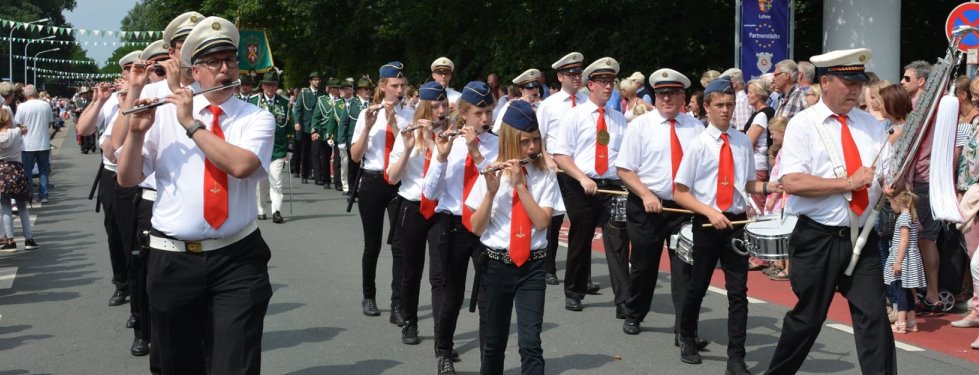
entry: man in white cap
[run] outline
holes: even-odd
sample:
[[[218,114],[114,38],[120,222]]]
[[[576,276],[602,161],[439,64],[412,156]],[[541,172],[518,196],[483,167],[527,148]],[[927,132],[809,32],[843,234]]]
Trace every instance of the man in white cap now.
[[[461,93],[453,89],[449,85],[454,72],[454,63],[446,57],[440,57],[431,64],[432,79],[442,85],[446,90],[448,100],[451,108],[455,108],[456,103],[460,97]]]
[[[857,100],[868,78],[863,68],[872,56],[868,48],[839,50],[811,57],[810,61],[815,65],[819,84],[823,94],[820,102],[790,119],[785,135],[779,174],[773,177],[781,181],[790,196],[786,211],[798,216],[789,245],[789,260],[792,264],[791,281],[799,302],[785,315],[779,340],[767,374],[794,374],[800,370],[823,325],[830,304],[837,290],[848,300],[854,324],[854,335],[861,371],[866,374],[897,374],[894,339],[885,309],[883,273],[880,258],[875,250],[880,239],[873,230],[851,276],[844,275],[853,253],[854,238],[864,225],[871,225],[867,220],[881,192],[876,165],[868,165],[887,140],[886,130],[869,114],[857,108]]]
[[[569,178],[561,189],[568,215],[571,221],[565,280],[565,308],[570,311],[579,311],[583,309],[581,301],[588,290],[588,282],[591,266],[591,247],[596,227],[602,227],[603,239],[616,308],[616,317],[624,317],[626,301],[628,297],[628,264],[629,242],[624,223],[617,223],[610,220],[609,209],[614,202],[615,196],[598,192],[599,189],[623,191],[623,185],[616,172],[615,162],[626,129],[626,120],[620,112],[606,110],[605,105],[611,96],[619,66],[618,62],[607,56],[595,61],[584,70],[583,75],[587,80],[589,92],[588,100],[576,106],[562,118],[548,147],[555,161]]]
[[[748,97],[746,91],[746,85],[744,80],[742,71],[737,68],[732,68],[722,72],[721,77],[728,77],[730,80],[735,92],[736,103],[734,113],[730,123],[737,129],[743,132],[747,122],[750,118],[753,112],[748,102]]]
[[[162,374],[193,374],[216,373],[257,374],[261,373],[261,345],[263,321],[272,292],[266,267],[271,254],[256,225],[255,189],[258,181],[267,177],[273,142],[275,119],[271,113],[233,97],[234,89],[230,87],[194,97],[189,89],[178,89],[165,100],[172,105],[132,114],[130,134],[120,152],[118,178],[121,186],[134,186],[154,171],[159,194],[153,210],[152,228],[143,245],[149,247],[148,280],[154,348],[159,350]],[[230,21],[216,17],[209,17],[200,21],[189,34],[181,49],[181,59],[192,67],[193,76],[202,89],[224,86],[238,77],[238,30]],[[151,100],[141,99],[136,105],[147,105]]]
[[[561,85],[561,90],[543,100],[539,106],[536,113],[542,140],[543,155],[549,167],[556,169],[547,145],[551,142],[563,116],[578,104],[585,102],[587,98],[579,92],[581,85],[581,75],[583,64],[583,55],[577,52],[573,52],[566,55],[551,65],[557,72],[557,77]],[[548,240],[547,255],[545,266],[547,272],[545,281],[549,285],[557,285],[559,282],[556,276],[556,254],[559,234],[564,220],[564,214],[553,217],[548,229]],[[559,186],[563,185],[568,178],[565,174],[558,173]],[[590,284],[588,293],[597,292],[598,287]]]
[[[538,79],[541,75],[540,70],[531,68],[525,71],[511,81],[517,86],[521,94],[521,98],[515,98],[515,100],[524,100],[531,104],[531,108],[536,110],[540,102],[540,86]],[[503,116],[501,115],[496,117],[493,128],[493,132],[496,133],[502,125],[503,120]],[[499,114],[505,113],[510,103],[509,101],[500,107]]]

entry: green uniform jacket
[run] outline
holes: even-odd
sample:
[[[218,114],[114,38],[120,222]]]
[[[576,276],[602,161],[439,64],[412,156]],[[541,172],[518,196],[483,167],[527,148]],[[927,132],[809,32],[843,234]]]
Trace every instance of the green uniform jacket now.
[[[264,99],[264,94],[258,94],[248,97],[247,102],[269,111],[273,114],[276,124],[272,156],[272,160],[280,159],[286,157],[288,150],[289,137],[294,134],[294,121],[292,121],[292,115],[288,109],[289,104],[289,100],[277,94],[274,99],[274,103],[270,103]]]
[[[348,118],[348,109],[346,101],[341,98],[337,98],[333,104],[333,112],[336,116],[331,116],[327,118],[326,127],[326,132],[332,136],[336,143],[340,144],[338,131],[341,123]]]
[[[324,94],[322,91],[313,91],[308,87],[301,89],[296,101],[293,112],[294,124],[297,123],[301,124],[304,133],[312,133],[311,123],[313,112],[316,106],[317,99]]]
[[[312,132],[320,135],[320,140],[325,141],[329,138],[335,139],[336,136],[335,131],[331,131],[329,127],[329,122],[336,122],[340,115],[337,111],[337,106],[336,102],[342,102],[342,99],[334,99],[329,95],[322,95],[318,100],[313,112],[311,124]]]
[[[362,110],[366,109],[369,105],[369,101],[362,101],[359,97],[355,96],[353,97],[349,104],[347,112],[347,118],[341,120],[338,131],[337,142],[346,144],[348,148],[351,146],[352,139],[357,120]]]

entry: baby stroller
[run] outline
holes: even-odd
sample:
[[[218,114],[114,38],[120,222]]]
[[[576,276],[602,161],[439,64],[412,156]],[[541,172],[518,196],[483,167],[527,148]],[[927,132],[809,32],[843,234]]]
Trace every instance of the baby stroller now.
[[[962,281],[965,273],[969,271],[969,259],[964,236],[955,228],[954,223],[943,222],[941,228],[937,242],[940,260],[939,267],[939,294],[942,311],[946,313],[950,312],[955,308],[956,302],[955,296],[963,292]],[[924,301],[926,290],[918,289],[917,296],[919,301]]]

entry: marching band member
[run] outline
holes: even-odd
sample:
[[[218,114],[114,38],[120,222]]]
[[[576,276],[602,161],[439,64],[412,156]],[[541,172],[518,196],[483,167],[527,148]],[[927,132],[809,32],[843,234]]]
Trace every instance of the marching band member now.
[[[548,149],[548,145],[556,135],[556,131],[559,127],[561,118],[579,103],[583,103],[588,99],[580,92],[583,55],[577,52],[573,52],[566,55],[551,65],[556,70],[558,79],[561,84],[561,90],[543,100],[538,107],[536,112],[543,143],[542,152],[549,167],[556,170],[557,168]],[[564,214],[558,214],[553,217],[548,229],[547,256],[545,263],[545,267],[547,271],[546,281],[547,285],[558,285],[559,281],[556,276],[556,256],[558,244],[558,238],[565,216]],[[559,187],[564,191],[564,186],[570,178],[563,173],[558,175]],[[600,288],[589,280],[587,287],[587,293],[595,293]]]
[[[615,197],[607,194],[598,195],[598,189],[621,190],[623,185],[616,172],[615,163],[626,127],[626,121],[623,115],[616,111],[607,111],[604,107],[610,96],[620,66],[613,58],[605,57],[594,62],[583,71],[590,93],[587,101],[580,103],[564,116],[554,134],[553,142],[549,142],[547,146],[557,164],[570,178],[562,190],[563,197],[571,223],[569,234],[568,256],[565,283],[565,309],[578,312],[583,309],[581,301],[586,293],[591,264],[591,247],[596,227],[603,227],[603,239],[616,306],[616,316],[624,318],[629,282],[628,265],[629,240],[625,227],[618,227],[610,221],[610,207]]]
[[[347,116],[338,112],[338,107],[343,105],[343,100],[339,97],[340,81],[332,77],[327,80],[326,86],[327,92],[318,98],[312,114],[311,125],[311,141],[313,145],[311,153],[313,173],[315,177],[315,185],[328,189],[332,181],[331,172],[331,158],[333,149],[334,135],[329,129],[328,121],[335,119],[340,115]]]
[[[779,341],[767,374],[793,374],[799,371],[820,331],[832,299],[838,290],[849,302],[854,324],[854,335],[861,371],[866,374],[897,374],[894,340],[885,308],[883,275],[881,260],[876,251],[863,251],[851,277],[843,273],[850,261],[853,248],[851,232],[861,230],[873,209],[869,205],[880,197],[881,187],[875,180],[876,166],[867,167],[887,140],[886,129],[878,124],[874,117],[856,107],[857,99],[868,77],[863,68],[872,55],[869,49],[836,50],[812,57],[823,95],[820,102],[792,117],[785,133],[779,175],[774,177],[781,180],[790,196],[787,211],[800,215],[789,242],[789,259],[792,266],[790,277],[798,302],[785,316]],[[876,232],[871,230],[864,249],[877,249],[879,239]],[[834,171],[834,165],[845,163],[846,177],[838,177]],[[843,197],[850,192],[852,201]]]
[[[338,131],[338,149],[347,155],[348,167],[348,172],[343,182],[344,186],[343,192],[345,196],[352,194],[350,189],[355,187],[358,181],[360,163],[350,158],[350,147],[353,140],[353,131],[356,126],[357,120],[361,112],[370,105],[372,83],[367,76],[357,81],[356,94],[350,102],[346,119],[341,119]]]
[[[438,374],[455,374],[453,362],[457,356],[453,340],[461,307],[465,296],[468,265],[471,259],[475,260],[480,247],[479,237],[471,231],[471,210],[463,205],[479,175],[479,171],[488,166],[497,154],[498,137],[486,131],[491,127],[494,102],[489,86],[482,82],[474,81],[466,85],[457,104],[457,119],[452,131],[462,135],[449,138],[452,146],[440,145],[425,177],[424,196],[439,200],[436,210],[440,215],[441,235],[438,252],[442,260],[441,269],[444,277],[443,298],[436,320],[436,348]],[[448,152],[441,152],[446,147]]]
[[[259,185],[258,202],[259,219],[265,220],[266,202],[271,201],[272,223],[280,224],[284,222],[281,212],[282,203],[284,198],[283,189],[283,182],[286,178],[285,173],[290,173],[285,169],[288,150],[288,136],[294,134],[294,129],[291,123],[291,112],[288,108],[288,100],[276,93],[279,86],[278,78],[275,72],[271,70],[265,73],[260,83],[260,92],[248,98],[247,102],[272,113],[276,122],[272,159],[270,163],[269,178],[261,181]]]
[[[680,231],[683,224],[691,219],[690,215],[663,211],[662,208],[680,208],[674,200],[674,180],[685,150],[704,128],[700,121],[689,114],[680,112],[685,100],[684,90],[690,86],[690,79],[675,70],[663,68],[649,74],[655,97],[655,110],[638,117],[628,126],[616,163],[619,176],[629,189],[627,205],[627,225],[632,247],[627,315],[623,327],[624,333],[634,335],[640,333],[640,324],[649,312],[655,289],[664,241]],[[678,337],[682,299],[690,279],[691,265],[678,258],[673,248],[669,249],[671,294],[675,316],[674,333]],[[698,339],[697,344],[701,350],[707,345],[707,341]]]
[[[515,306],[517,313],[518,345],[520,350],[522,374],[543,374],[545,365],[540,335],[542,329],[546,286],[545,282],[546,230],[551,220],[552,212],[559,204],[560,198],[555,172],[549,169],[542,158],[535,158],[524,166],[520,159],[533,158],[541,151],[541,139],[534,110],[528,101],[511,101],[508,109],[502,116],[504,126],[500,129],[498,158],[494,165],[502,170],[484,173],[477,181],[465,203],[473,212],[472,221],[473,233],[480,235],[481,248],[488,258],[482,278],[479,305],[481,313],[480,334],[485,338],[482,350],[480,374],[502,374],[512,315]]]
[[[526,101],[530,103],[532,109],[536,110],[540,101],[540,85],[537,79],[542,75],[538,69],[528,69],[512,80],[512,81],[518,88],[521,94],[521,98],[514,98],[515,101],[517,99]],[[493,127],[493,132],[497,133],[502,125],[503,115],[496,116]],[[509,101],[503,105],[499,112],[501,114],[505,113],[510,104]]]
[[[690,364],[700,364],[702,360],[695,340],[702,301],[709,285],[712,275],[719,258],[725,276],[728,300],[728,353],[727,374],[749,374],[744,360],[747,316],[747,258],[733,251],[731,238],[742,236],[743,227],[735,229],[731,222],[746,219],[746,189],[748,194],[778,192],[776,182],[767,183],[756,182],[753,160],[753,149],[748,137],[730,125],[735,103],[735,92],[728,77],[721,77],[708,84],[704,94],[704,105],[711,124],[686,147],[674,180],[676,184],[674,198],[679,205],[695,212],[693,223],[693,267],[690,281],[683,299],[679,340],[682,362]]]
[[[272,114],[233,98],[234,90],[229,88],[195,96],[187,89],[178,89],[165,100],[171,105],[132,114],[130,132],[120,152],[118,181],[121,186],[134,186],[154,171],[159,194],[153,208],[152,229],[144,244],[150,248],[147,280],[153,330],[153,347],[159,350],[162,374],[193,374],[216,373],[258,374],[261,370],[261,343],[265,313],[272,293],[267,264],[272,255],[256,225],[255,189],[259,180],[266,178],[275,124]],[[230,21],[210,16],[200,21],[188,35],[181,49],[181,60],[192,67],[192,74],[202,89],[220,86],[238,77],[238,30]],[[151,100],[141,99],[137,105],[147,105]]]
[[[404,265],[401,282],[404,323],[402,331],[402,342],[411,345],[419,344],[417,321],[420,285],[424,268],[426,239],[429,247],[429,276],[432,292],[433,316],[437,316],[442,300],[443,277],[438,250],[438,237],[440,233],[435,215],[435,209],[438,202],[427,197],[422,193],[424,181],[436,144],[434,138],[448,113],[448,103],[445,89],[437,82],[431,81],[422,85],[419,90],[419,103],[415,111],[412,124],[417,129],[402,132],[395,142],[387,171],[393,183],[401,183],[398,194],[401,201],[397,222],[399,227],[392,244],[400,248],[404,258]],[[450,144],[442,140],[446,153]]]
[[[394,225],[399,202],[396,198],[399,187],[391,181],[388,173],[389,157],[396,140],[396,134],[410,122],[413,112],[399,103],[405,89],[406,81],[403,72],[404,66],[396,60],[381,66],[379,88],[373,100],[375,104],[359,114],[354,131],[351,149],[351,158],[362,165],[358,204],[364,235],[364,252],[362,260],[363,313],[368,316],[379,316],[380,312],[377,307],[375,279],[378,257],[382,244],[384,210],[388,211],[389,225]],[[390,322],[399,326],[404,325],[400,306],[401,300],[402,255],[398,246],[392,246],[393,266]]]
[[[318,100],[324,94],[319,88],[321,80],[319,72],[311,72],[309,76],[309,86],[301,89],[293,109],[294,128],[295,132],[293,155],[291,161],[290,166],[293,177],[301,177],[301,183],[306,184],[312,169],[312,152],[313,142],[311,137],[312,127],[312,115]]]

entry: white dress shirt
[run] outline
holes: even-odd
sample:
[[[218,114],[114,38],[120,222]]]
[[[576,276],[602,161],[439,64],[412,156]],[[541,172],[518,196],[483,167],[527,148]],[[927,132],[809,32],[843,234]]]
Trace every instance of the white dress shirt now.
[[[461,96],[461,93],[451,88],[446,88],[446,93],[447,99],[450,104],[454,104],[457,103]]]
[[[722,132],[711,124],[695,138],[684,151],[684,156],[677,172],[675,183],[687,186],[698,201],[719,210],[716,203],[719,157],[723,141],[721,137]],[[727,132],[734,163],[734,192],[731,206],[723,212],[738,214],[745,212],[746,202],[743,196],[745,184],[756,179],[752,153],[752,147],[747,136],[731,126]]]
[[[117,117],[119,110],[121,104],[119,100],[119,96],[113,93],[106,101],[100,109],[97,116],[96,121],[97,128],[103,131],[97,142],[100,147],[107,140],[111,140],[112,131],[113,125]],[[117,165],[108,159],[104,152],[101,157],[105,168],[111,171],[117,171]]]
[[[484,246],[495,249],[506,249],[510,247],[513,195],[513,186],[509,176],[505,175],[501,179],[499,188],[494,197],[488,224],[480,237],[480,241]],[[528,187],[531,194],[540,207],[557,210],[560,195],[555,172],[548,169],[541,170],[532,166],[528,166],[526,178]],[[480,206],[487,192],[485,177],[480,176],[474,185],[468,198],[465,203],[471,209],[475,211]],[[530,249],[544,249],[547,245],[547,230],[536,231],[531,222],[531,227],[525,229],[531,233]]]
[[[20,104],[17,108],[13,121],[15,125],[23,125],[28,128],[28,132],[24,135],[23,140],[24,151],[41,151],[50,150],[50,136],[48,130],[53,121],[53,113],[49,104],[43,100],[37,99],[30,99]]]
[[[383,172],[385,164],[385,148],[387,121],[386,109],[382,108],[376,114],[375,121],[368,134],[366,147],[361,165],[364,170],[375,172]],[[412,109],[396,104],[394,117],[399,131],[409,125],[414,113]],[[356,144],[359,139],[361,134],[366,127],[366,111],[361,111],[357,119],[352,139],[351,144]],[[401,136],[396,131],[395,133],[395,139]]]
[[[599,106],[587,99],[584,103],[580,103],[563,117],[559,126],[555,133],[554,142],[549,145],[548,151],[555,155],[564,155],[570,157],[581,171],[589,177],[595,179],[619,179],[615,167],[616,160],[626,129],[627,122],[624,116],[618,111],[605,111],[605,122],[610,138],[607,148],[608,169],[600,175],[595,169],[598,112]]]
[[[815,126],[823,126],[841,164],[845,167],[845,162],[842,145],[841,126],[830,109],[821,101],[815,105],[796,114],[790,121],[786,129],[782,151],[779,174],[775,178],[780,179],[787,174],[802,173],[824,178],[836,178],[830,158]],[[830,226],[846,226],[850,224],[848,203],[842,194],[836,194],[815,198],[809,198],[792,194],[787,201],[787,212],[798,215],[805,215],[819,223]],[[874,117],[858,108],[854,108],[847,115],[847,124],[853,139],[858,148],[863,165],[868,166],[887,140],[886,127],[881,125]],[[881,194],[881,188],[875,179],[869,190],[869,201],[872,206]],[[858,219],[858,225],[862,227],[873,208],[868,208]],[[888,160],[887,155],[882,155],[880,160]],[[878,177],[884,168],[877,168]]]
[[[458,216],[462,215],[463,194],[466,160],[469,153],[465,138],[460,136],[455,139],[445,163],[440,163],[437,157],[439,153],[437,149],[434,149],[429,168],[424,180],[424,194],[428,199],[439,200],[435,212],[445,212]],[[478,136],[479,140],[478,149],[483,158],[483,162],[476,164],[477,170],[483,170],[496,160],[498,151],[498,136],[483,132]]]
[[[406,150],[404,141],[402,135],[397,135],[396,140],[390,155],[389,169],[397,163],[404,157],[408,157],[406,164],[402,167],[399,191],[399,195],[408,200],[417,202],[421,200],[424,183],[423,171],[425,160],[425,152],[421,151],[421,146],[416,144],[414,148],[419,150],[418,155],[412,155],[413,150]],[[432,158],[434,159],[436,151],[432,149]]]
[[[622,145],[616,160],[616,167],[625,169],[636,173],[643,184],[661,200],[673,200],[672,143],[670,133],[670,121],[661,115],[657,109],[646,113],[637,118],[627,127]],[[686,113],[681,113],[676,116],[676,133],[685,154],[690,144],[700,133],[704,131],[704,127],[699,120]]]
[[[560,126],[560,122],[564,115],[568,113],[572,108],[572,103],[569,94],[562,89],[558,92],[549,96],[540,103],[536,112],[539,127],[545,149],[550,152],[549,144],[554,143],[555,132]],[[579,93],[575,93],[575,102],[577,106],[587,101],[587,97]]]
[[[176,109],[172,104],[157,108],[155,125],[146,133],[143,150],[143,175],[148,176],[155,172],[158,197],[153,206],[152,226],[164,234],[180,240],[196,240],[225,238],[236,234],[257,219],[257,207],[255,203],[256,187],[259,181],[267,178],[273,145],[275,121],[271,113],[233,97],[220,105],[223,112],[219,118],[226,142],[249,151],[258,157],[261,165],[253,174],[243,180],[228,176],[228,218],[219,229],[212,228],[205,219],[203,213],[204,154],[192,139],[188,138],[185,129],[177,122]],[[199,120],[210,130],[213,116],[206,98],[196,95],[193,100],[193,117]]]

